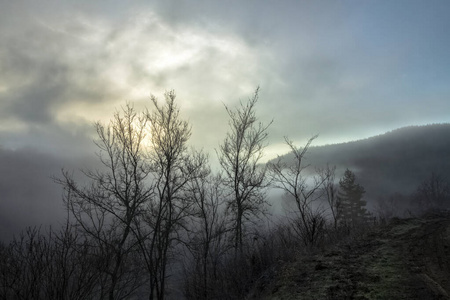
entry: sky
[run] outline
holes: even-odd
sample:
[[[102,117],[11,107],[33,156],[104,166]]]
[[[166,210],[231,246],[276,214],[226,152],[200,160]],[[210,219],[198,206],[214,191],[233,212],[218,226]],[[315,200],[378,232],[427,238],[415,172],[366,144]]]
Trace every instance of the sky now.
[[[252,96],[256,88],[260,87],[257,116],[264,123],[274,122],[270,127],[266,159],[285,153],[284,135],[300,145],[317,133],[316,145],[344,142],[370,137],[403,126],[450,122],[450,2],[445,0],[345,1],[200,1],[78,1],[19,1],[0,0],[0,237],[7,235],[16,224],[32,224],[45,222],[58,212],[62,194],[50,177],[59,175],[61,168],[76,169],[95,164],[94,121],[109,122],[114,112],[129,102],[138,109],[151,108],[150,94],[162,100],[165,91],[175,90],[182,117],[192,124],[191,146],[216,156],[214,151],[223,140],[228,128],[228,117],[224,106],[235,107]]]

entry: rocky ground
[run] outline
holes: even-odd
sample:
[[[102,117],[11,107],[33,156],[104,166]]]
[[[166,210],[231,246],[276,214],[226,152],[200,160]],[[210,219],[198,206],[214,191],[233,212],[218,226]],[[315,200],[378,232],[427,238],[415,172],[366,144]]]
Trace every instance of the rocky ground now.
[[[264,277],[259,280],[249,299],[450,299],[450,214],[441,213],[439,214],[430,214],[422,218],[396,219],[387,225],[374,228],[359,237],[342,242],[338,245],[316,254],[308,255],[302,254],[292,263],[286,264],[270,275],[270,279]]]

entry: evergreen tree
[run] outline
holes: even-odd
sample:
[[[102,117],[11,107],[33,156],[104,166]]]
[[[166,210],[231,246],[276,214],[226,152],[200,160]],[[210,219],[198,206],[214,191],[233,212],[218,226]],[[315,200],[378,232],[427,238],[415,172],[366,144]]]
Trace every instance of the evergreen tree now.
[[[339,205],[338,216],[337,218],[340,223],[349,226],[354,227],[358,224],[364,221],[367,215],[367,212],[365,208],[366,204],[366,201],[362,200],[363,195],[365,192],[364,188],[360,185],[356,183],[356,177],[354,173],[348,169],[344,172],[344,177],[340,179],[339,183],[340,189],[338,193],[338,201]]]

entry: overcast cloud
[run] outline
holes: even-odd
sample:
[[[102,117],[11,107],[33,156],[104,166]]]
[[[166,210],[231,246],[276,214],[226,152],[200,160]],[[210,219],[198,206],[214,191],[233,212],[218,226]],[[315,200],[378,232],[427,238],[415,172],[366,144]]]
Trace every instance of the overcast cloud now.
[[[149,96],[153,94],[162,99],[164,91],[175,89],[182,114],[193,126],[192,146],[206,149],[212,155],[227,130],[227,117],[223,104],[233,106],[251,96],[257,85],[261,87],[258,114],[263,122],[275,121],[270,129],[268,158],[287,150],[282,144],[284,134],[301,144],[314,134],[319,134],[316,144],[341,142],[363,138],[403,126],[450,121],[450,67],[449,3],[445,1],[161,1],[14,1],[0,0],[0,194],[0,231],[6,233],[11,226],[8,207],[17,215],[16,223],[34,213],[36,222],[44,222],[54,211],[35,210],[34,201],[42,201],[43,206],[60,200],[60,190],[51,183],[50,176],[62,167],[82,165],[95,151],[91,140],[95,137],[92,123],[98,120],[108,122],[115,110],[128,101],[140,109],[149,104]],[[35,200],[20,192],[19,178],[29,186],[30,194],[36,195]],[[29,176],[31,166],[40,176]]]

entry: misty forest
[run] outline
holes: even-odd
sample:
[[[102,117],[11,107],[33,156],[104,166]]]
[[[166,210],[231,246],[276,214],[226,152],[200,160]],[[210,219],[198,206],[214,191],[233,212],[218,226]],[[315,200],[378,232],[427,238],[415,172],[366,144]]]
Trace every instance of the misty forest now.
[[[263,159],[270,127],[275,120],[261,120],[258,114],[259,89],[235,107],[224,105],[223,113],[228,116],[228,132],[220,138],[213,154],[190,146],[191,124],[183,117],[174,91],[168,91],[160,98],[152,96],[146,109],[140,110],[131,103],[124,103],[110,119],[109,123],[95,122],[97,157],[100,167],[77,169],[64,168],[61,173],[53,176],[53,182],[64,190],[61,202],[65,212],[64,222],[50,226],[36,224],[0,244],[0,299],[255,299],[448,299],[450,266],[449,260],[449,229],[450,183],[446,177],[450,166],[449,136],[450,124],[442,124],[402,128],[364,140],[323,146],[314,146],[317,136],[312,134],[306,144],[300,144],[286,136],[284,140],[289,151],[267,162]]]

